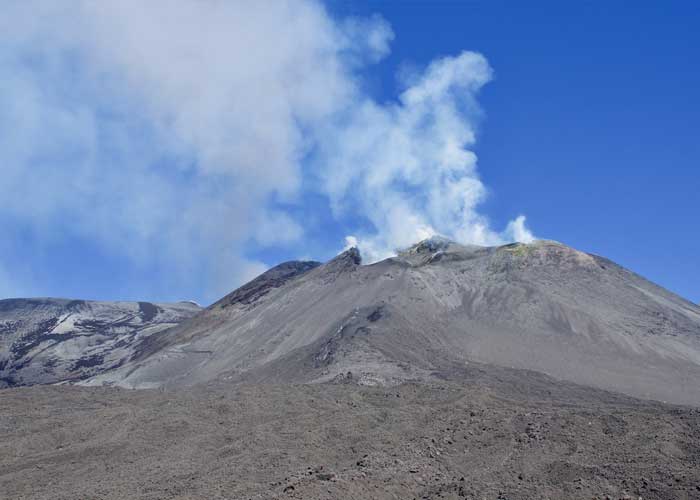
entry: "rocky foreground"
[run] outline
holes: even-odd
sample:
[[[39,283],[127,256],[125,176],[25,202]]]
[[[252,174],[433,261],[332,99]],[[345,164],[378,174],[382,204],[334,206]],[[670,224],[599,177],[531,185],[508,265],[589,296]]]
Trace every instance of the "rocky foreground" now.
[[[645,401],[549,379],[533,372],[469,365],[461,382],[405,384],[394,387],[364,387],[351,383],[302,385],[228,385],[220,383],[174,390],[142,390],[49,386],[0,390],[0,499],[155,499],[509,499],[700,499],[700,409]]]

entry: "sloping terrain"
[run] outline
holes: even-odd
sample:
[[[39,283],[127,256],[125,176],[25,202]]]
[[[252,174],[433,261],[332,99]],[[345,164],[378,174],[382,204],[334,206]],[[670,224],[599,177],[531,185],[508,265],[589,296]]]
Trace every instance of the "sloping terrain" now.
[[[1,336],[4,352],[13,353],[13,382],[71,380],[88,387],[62,385],[0,388],[0,500],[306,499],[639,500],[700,500],[700,308],[601,257],[547,241],[490,248],[459,245],[431,238],[386,261],[364,266],[353,248],[327,263],[288,262],[273,268],[204,310],[188,304],[162,305],[82,303],[44,299],[0,303],[3,320],[18,337]],[[97,365],[85,366],[95,353],[105,353]]]
[[[603,500],[700,500],[700,409],[666,405],[552,380],[534,372],[473,365],[464,370],[462,383],[409,383],[391,387],[366,387],[353,384],[259,385],[217,383],[173,390],[136,390],[51,386],[0,390],[0,500],[107,500],[340,499]]]
[[[114,384],[129,387],[186,386],[217,379],[254,382],[320,382],[343,379],[366,385],[459,378],[465,363],[478,362],[538,371],[563,380],[669,402],[700,405],[700,308],[606,259],[548,241],[492,247],[463,246],[437,238],[422,242],[395,257],[365,267],[356,249],[349,250],[326,264],[288,263],[265,274],[164,335],[153,335],[136,358],[119,368],[87,380],[89,385]]]
[[[199,312],[201,308],[195,304],[187,302],[168,304],[155,304],[147,302],[99,302],[79,300],[39,298],[0,300],[0,386],[43,384],[79,380],[121,365],[137,351],[140,343],[151,335],[169,328]]]

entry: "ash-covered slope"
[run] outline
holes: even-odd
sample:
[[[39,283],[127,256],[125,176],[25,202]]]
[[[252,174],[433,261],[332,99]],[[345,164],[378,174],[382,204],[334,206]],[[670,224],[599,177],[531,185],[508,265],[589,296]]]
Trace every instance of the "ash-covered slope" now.
[[[700,308],[607,260],[549,241],[493,247],[462,246],[442,239],[424,241],[395,257],[369,266],[360,265],[359,253],[354,248],[321,266],[296,262],[282,280],[259,278],[245,293],[237,292],[172,330],[168,335],[157,336],[139,358],[115,370],[89,380],[88,384],[113,383],[133,387],[189,385],[218,378],[271,382],[314,382],[347,380],[367,384],[390,384],[406,380],[458,377],[470,361],[538,371],[567,381],[619,391],[633,396],[700,405]]]
[[[150,335],[167,329],[192,316],[202,309],[195,304],[188,302],[165,304],[155,304],[147,302],[107,302],[46,298],[0,300],[0,387],[5,386],[43,384],[83,379],[122,364],[137,352],[139,344]]]

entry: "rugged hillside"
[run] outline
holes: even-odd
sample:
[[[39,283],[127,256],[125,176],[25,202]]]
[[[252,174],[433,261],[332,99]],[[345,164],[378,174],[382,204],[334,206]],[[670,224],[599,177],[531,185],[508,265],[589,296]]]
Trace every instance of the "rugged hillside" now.
[[[139,344],[151,335],[169,328],[200,311],[200,307],[192,303],[155,304],[147,302],[103,302],[45,298],[0,300],[0,386],[43,384],[83,379],[122,364],[137,352]]]
[[[136,359],[113,371],[90,379],[87,383],[143,387],[190,385],[219,378],[257,382],[317,382],[346,379],[363,384],[391,384],[402,381],[460,377],[461,370],[471,361],[539,371],[564,380],[626,393],[632,396],[700,405],[700,308],[607,260],[549,241],[493,247],[466,247],[436,238],[419,244],[393,258],[371,265],[361,265],[358,251],[352,248],[326,264],[288,263],[272,270],[164,335],[153,335]]]
[[[501,499],[700,499],[700,409],[637,399],[621,393],[700,406],[700,308],[607,260],[550,241],[490,248],[462,246],[435,238],[421,243],[394,258],[363,267],[358,250],[351,249],[327,263],[290,262],[279,265],[200,312],[190,304],[165,305],[82,303],[44,299],[0,302],[3,324],[21,324],[25,333],[13,342],[3,333],[3,349],[16,357],[13,383],[61,368],[65,378],[77,379],[106,368],[78,384],[162,388],[136,391],[110,387],[30,387],[0,390],[0,498],[27,499],[285,498],[314,499],[342,498]],[[101,361],[92,368],[84,366],[93,354]]]

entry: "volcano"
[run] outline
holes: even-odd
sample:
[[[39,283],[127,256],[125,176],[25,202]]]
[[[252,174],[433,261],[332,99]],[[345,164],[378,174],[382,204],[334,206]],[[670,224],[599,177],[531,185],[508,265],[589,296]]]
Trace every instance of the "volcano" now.
[[[151,334],[127,363],[83,381],[87,385],[113,385],[136,388],[189,386],[215,380],[276,383],[311,383],[334,382],[387,386],[416,381],[459,380],[471,366],[488,365],[539,372],[555,379],[618,392],[640,398],[695,405],[700,405],[700,307],[606,259],[550,241],[489,247],[463,245],[441,238],[431,238],[378,263],[363,265],[357,248],[351,248],[325,264],[295,261],[279,265],[171,329]]]

